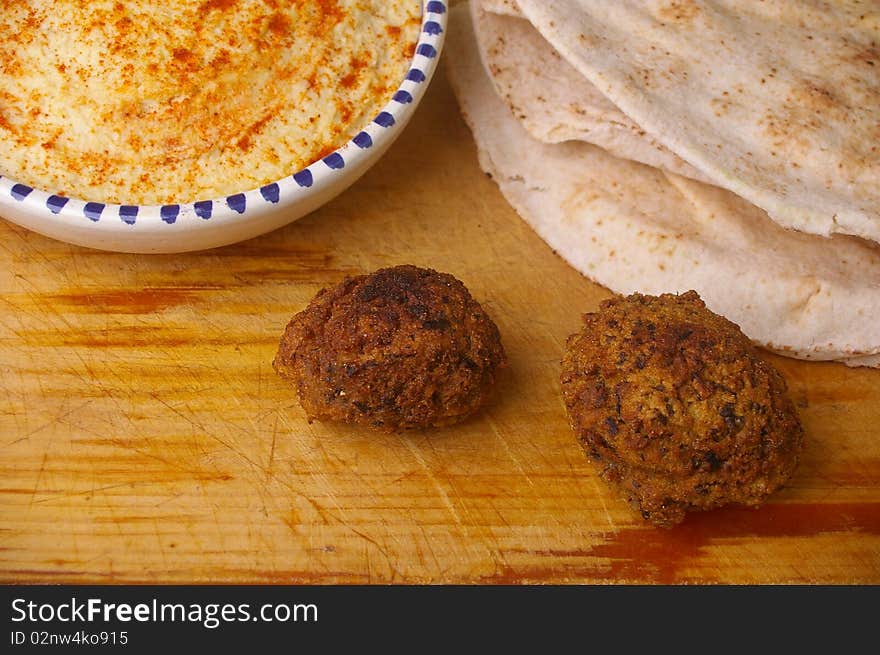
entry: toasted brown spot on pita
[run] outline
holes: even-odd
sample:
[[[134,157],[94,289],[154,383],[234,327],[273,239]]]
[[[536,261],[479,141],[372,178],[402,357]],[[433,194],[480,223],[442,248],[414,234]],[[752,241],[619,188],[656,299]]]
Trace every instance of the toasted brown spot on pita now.
[[[686,24],[691,23],[700,12],[700,8],[691,0],[676,0],[660,8],[658,12],[658,17],[665,21],[670,22]]]

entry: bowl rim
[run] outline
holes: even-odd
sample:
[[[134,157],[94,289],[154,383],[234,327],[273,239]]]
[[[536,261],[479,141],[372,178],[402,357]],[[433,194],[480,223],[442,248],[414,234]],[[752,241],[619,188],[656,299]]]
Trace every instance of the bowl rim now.
[[[402,82],[377,115],[352,138],[330,153],[295,172],[257,188],[236,192],[224,197],[200,199],[184,203],[158,204],[121,204],[101,202],[49,193],[41,189],[27,185],[0,173],[0,217],[4,206],[30,215],[57,228],[72,227],[71,221],[77,221],[76,227],[93,226],[101,230],[123,230],[134,236],[139,228],[153,231],[158,225],[167,228],[187,224],[189,229],[240,220],[306,201],[350,170],[357,171],[372,152],[396,137],[395,132],[403,127],[423,96],[436,70],[447,30],[448,0],[422,0],[420,30],[414,53]]]

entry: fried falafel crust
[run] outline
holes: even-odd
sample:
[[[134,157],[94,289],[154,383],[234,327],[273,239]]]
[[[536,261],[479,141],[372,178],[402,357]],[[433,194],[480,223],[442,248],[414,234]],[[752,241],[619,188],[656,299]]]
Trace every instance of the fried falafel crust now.
[[[484,406],[492,394],[500,367],[507,363],[497,326],[470,294],[464,284],[451,275],[409,265],[382,269],[371,274],[347,279],[331,290],[322,290],[304,310],[294,316],[284,331],[273,365],[279,375],[294,382],[300,400],[309,420],[335,421],[365,425],[390,431],[443,426],[460,422]]]
[[[643,517],[656,525],[669,527],[683,520],[687,511],[712,509],[728,504],[757,505],[787,481],[797,465],[804,434],[780,372],[762,357],[736,324],[708,310],[696,291],[679,295],[646,296],[639,294],[603,301],[598,312],[584,315],[584,330],[570,337],[563,360],[561,384],[572,428],[587,455],[603,466],[602,478],[618,486]]]

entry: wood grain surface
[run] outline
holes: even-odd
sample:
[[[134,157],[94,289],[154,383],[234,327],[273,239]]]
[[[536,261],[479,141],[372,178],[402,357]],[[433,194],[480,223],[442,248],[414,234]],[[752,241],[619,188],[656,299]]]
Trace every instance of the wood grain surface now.
[[[673,531],[647,526],[599,478],[570,433],[559,391],[559,362],[565,339],[608,293],[567,266],[521,222],[477,166],[475,150],[441,73],[407,131],[383,160],[351,190],[311,216],[264,237],[222,249],[186,255],[144,256],[104,253],[58,243],[0,220],[0,580],[5,582],[462,583],[580,582],[880,583],[880,372],[773,358],[787,376],[807,433],[804,459],[791,483],[760,510],[734,508],[693,516]],[[283,326],[319,289],[354,274],[405,261],[450,272],[464,281],[499,324],[511,365],[489,410],[462,426],[431,432],[393,435],[307,422],[290,389],[270,367]]]

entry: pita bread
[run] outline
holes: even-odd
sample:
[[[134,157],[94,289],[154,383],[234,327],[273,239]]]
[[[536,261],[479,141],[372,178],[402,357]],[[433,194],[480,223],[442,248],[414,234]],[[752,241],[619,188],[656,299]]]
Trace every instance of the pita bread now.
[[[768,0],[756,4],[730,0],[517,0],[518,8],[565,59],[650,136],[713,181],[762,208],[780,225],[820,235],[843,233],[880,241],[880,8],[877,3]]]
[[[705,176],[661,145],[624,114],[593,85],[561,57],[530,23],[524,19],[486,11],[481,8],[494,3],[477,0],[472,0],[471,7],[483,59],[490,71],[497,92],[533,137],[546,143],[557,143],[569,140],[583,140],[594,144],[619,157],[633,160],[703,181],[709,181]]]
[[[534,140],[498,98],[481,63],[469,11],[460,5],[452,13],[447,69],[464,115],[474,134],[483,168],[494,177],[506,198],[543,239],[578,270],[620,294],[698,291],[710,308],[738,323],[754,341],[782,354],[816,360],[841,360],[852,365],[880,365],[880,248],[859,239],[842,236],[826,239],[786,230],[769,220],[765,213],[730,192],[610,155],[603,150],[580,141],[548,145]]]
[[[501,15],[512,16],[520,18],[524,18],[516,0],[483,0],[482,4],[482,8],[486,11]]]

